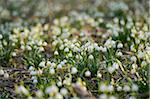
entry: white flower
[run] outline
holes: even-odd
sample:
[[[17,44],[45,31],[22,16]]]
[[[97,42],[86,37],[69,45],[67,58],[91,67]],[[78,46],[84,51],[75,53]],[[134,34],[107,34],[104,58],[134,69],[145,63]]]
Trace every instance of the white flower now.
[[[146,61],[142,61],[141,65],[142,67],[147,65]]]
[[[107,48],[105,47],[99,46],[101,47],[99,47],[102,52],[106,52],[107,50]]]
[[[45,67],[45,63],[47,62],[43,61],[41,62],[40,62],[39,66],[41,67]]]
[[[112,74],[115,70],[115,68],[113,67],[108,67],[108,72]]]
[[[73,44],[71,44],[70,47],[72,49],[76,46]]]
[[[44,51],[44,49],[41,45],[41,47],[39,47],[39,51],[42,52]]]
[[[136,99],[136,97],[134,96],[130,96],[129,99]]]
[[[4,72],[1,68],[0,73],[0,75],[4,75]]]
[[[99,97],[99,99],[107,99],[107,95],[105,94],[101,94]]]
[[[137,64],[133,63],[135,64],[132,64],[132,68],[135,69],[138,67]]]
[[[24,95],[28,95],[29,93],[29,92],[25,87],[21,85],[21,86],[18,87],[16,91],[18,92],[16,93],[20,93],[20,92],[24,94]]]
[[[88,59],[89,58],[91,60],[95,59],[94,58],[94,56],[93,55],[89,55]]]
[[[25,50],[25,46],[23,45],[22,44],[20,48],[23,50]]]
[[[47,46],[47,42],[43,42],[42,46],[43,44],[43,46]]]
[[[26,46],[27,50],[31,51],[33,49],[28,45]]]
[[[109,96],[109,99],[116,99],[116,97],[114,96]]]
[[[78,52],[80,49],[78,47],[74,47],[73,50],[74,52]]]
[[[122,56],[123,55],[122,52],[119,51],[119,53],[118,51],[116,55],[118,56]]]
[[[58,81],[57,84],[59,87],[62,86],[62,82],[60,81]]]
[[[39,91],[36,91],[36,96],[38,97],[42,97],[43,96],[43,92],[41,90],[37,90]]]
[[[30,71],[34,70],[34,68],[35,67],[31,66],[29,68]]]
[[[54,68],[50,68],[49,72],[51,73],[49,74],[55,74],[55,72]]]
[[[29,96],[28,99],[33,99],[33,97],[31,96]]]
[[[100,91],[104,92],[108,90],[107,89],[106,83],[105,85],[104,83],[100,85]]]
[[[12,56],[16,56],[17,55],[16,52],[12,52]]]
[[[86,78],[87,77],[91,76],[91,72],[90,71],[86,71],[85,74]]]
[[[51,65],[52,67],[56,67],[56,63],[52,62]]]
[[[101,73],[97,73],[97,77],[100,78],[102,77],[102,74]]]
[[[9,74],[8,73],[4,73],[4,78],[8,78],[9,76]]]
[[[38,78],[36,76],[32,76],[31,79],[33,80]]]
[[[62,64],[58,64],[57,68],[60,69],[62,68]]]
[[[108,85],[107,89],[110,93],[111,92],[114,90],[114,87],[111,85]]]
[[[59,55],[58,51],[56,51],[55,50],[54,55]]]
[[[117,88],[117,91],[121,91],[122,89],[121,85],[120,87],[119,85]]]
[[[68,56],[71,57],[72,57],[72,53],[69,53]]]
[[[130,91],[130,87],[127,85],[126,84],[123,88],[124,91],[126,92]]]
[[[123,48],[123,44],[121,43],[120,42],[117,46],[117,48]]]
[[[135,84],[133,84],[132,87],[132,91],[138,91],[138,86]]]
[[[91,45],[89,46],[88,47],[88,52],[91,53],[94,51],[94,47]]]
[[[4,38],[3,37],[0,33],[0,39]]]
[[[46,65],[49,66],[51,66],[51,62],[49,61],[47,61]]]
[[[96,45],[95,50],[100,51],[100,47],[98,45],[97,47]]]
[[[141,58],[143,58],[145,56],[144,52],[140,51],[138,53],[138,57]]]
[[[54,99],[63,99],[63,96],[59,93],[56,94]]]
[[[63,44],[58,48],[61,50],[65,49],[64,48],[64,45]]]
[[[69,52],[69,48],[67,46],[64,50],[64,52]]]
[[[115,47],[115,44],[116,42],[110,39],[109,39],[105,42],[104,46],[106,46],[108,48]]]
[[[30,75],[36,75],[37,73],[37,71],[32,71],[31,70]]]
[[[58,91],[58,87],[56,85],[52,85],[52,86],[46,88],[45,93],[50,94],[57,93]]]
[[[34,85],[36,83],[38,83],[38,81],[39,80],[35,79],[33,81]]]
[[[56,46],[58,42],[57,41],[53,41],[52,44],[54,46]]]
[[[113,63],[113,67],[116,69],[119,69],[119,67],[118,63],[114,62],[116,63]]]
[[[66,96],[68,92],[69,91],[65,88],[61,88],[60,93],[64,96]]]
[[[61,61],[60,63],[62,66],[65,65],[66,62],[65,61]]]
[[[131,59],[131,61],[136,62],[137,60],[138,59],[134,56],[132,56]]]
[[[71,73],[74,74],[76,74],[78,71],[76,67],[72,67],[71,69]]]

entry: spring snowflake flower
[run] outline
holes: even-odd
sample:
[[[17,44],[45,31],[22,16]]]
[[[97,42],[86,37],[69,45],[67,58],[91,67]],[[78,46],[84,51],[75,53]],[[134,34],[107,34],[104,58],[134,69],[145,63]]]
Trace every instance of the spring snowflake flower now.
[[[61,87],[62,86],[62,82],[60,81],[58,81],[57,84],[57,86]]]
[[[43,61],[41,62],[40,62],[39,66],[41,67],[45,67],[45,63],[47,62]]]
[[[31,51],[33,49],[29,46],[30,45],[26,46],[27,50]]]
[[[64,48],[64,45],[63,44],[58,48],[61,50],[65,49]]]
[[[53,94],[58,92],[58,87],[56,85],[52,85],[52,86],[47,87],[45,91],[45,93],[49,94]]]
[[[121,86],[117,86],[117,91],[122,91],[122,87]]]
[[[115,89],[114,88],[112,85],[108,85],[107,88],[108,91],[111,92]]]
[[[4,75],[4,72],[1,68],[0,73],[0,75]]]
[[[36,75],[37,73],[37,71],[33,71],[33,69],[30,73],[30,75]]]
[[[56,51],[55,50],[54,55],[59,55],[58,51]]]
[[[64,99],[62,95],[59,93],[58,92],[55,96],[55,99]]]
[[[115,70],[115,67],[108,67],[108,72],[112,74]]]
[[[69,52],[68,57],[72,57],[73,56],[71,52],[70,54]]]
[[[127,85],[126,84],[123,88],[123,89],[125,92],[129,92],[130,91],[130,87]]]
[[[76,67],[72,67],[71,69],[71,73],[74,74],[76,74],[78,71]]]
[[[135,84],[133,84],[132,87],[132,91],[138,91],[138,86]]]
[[[44,95],[42,91],[41,90],[37,90],[39,91],[36,91],[36,96],[38,97],[42,97]]]
[[[47,46],[47,42],[43,42],[42,46],[43,44],[43,46]]]
[[[132,56],[131,59],[131,61],[136,62],[137,60],[138,59],[134,56]]]
[[[106,83],[105,85],[104,83],[100,85],[100,91],[104,92],[108,90],[107,89]]]
[[[91,60],[95,59],[94,58],[94,56],[93,55],[89,55],[88,59],[89,58]]]
[[[16,89],[17,94],[18,93],[23,93],[25,95],[29,95],[29,91],[23,86],[22,85],[20,86]]]
[[[116,68],[114,69],[119,69],[119,67],[118,63],[115,62],[115,64],[114,62],[112,67]]]
[[[54,68],[50,68],[49,73],[51,74],[55,74],[55,72]]]
[[[47,61],[46,65],[49,66],[51,66],[52,63],[49,61]]]
[[[100,78],[102,77],[102,74],[101,73],[97,73],[97,77]]]
[[[142,67],[147,65],[146,61],[142,61],[141,64]]]
[[[4,78],[9,78],[9,74],[8,73],[4,73]]]
[[[134,96],[130,96],[129,99],[138,99]]]
[[[15,56],[13,57],[17,56],[16,52],[12,52],[12,56]]]
[[[60,91],[60,93],[64,96],[66,96],[68,92],[69,91],[65,88],[61,88]]]
[[[41,45],[41,47],[39,47],[39,51],[42,52],[44,51],[44,49]]]
[[[59,69],[63,68],[62,67],[62,64],[58,64],[57,67]]]
[[[91,72],[90,71],[86,71],[85,74],[86,77],[90,77],[91,76]]]
[[[0,39],[4,38],[3,37],[0,33]]]
[[[101,94],[99,97],[99,99],[107,99],[107,95],[105,94]]]
[[[120,42],[117,46],[117,48],[123,48],[123,44],[121,43]]]
[[[138,67],[137,64],[133,63],[135,64],[132,64],[132,68],[135,69]]]
[[[122,56],[123,55],[122,52],[120,52],[120,51],[115,54],[118,56]]]
[[[31,66],[29,68],[30,71],[34,70],[34,68],[35,67]]]
[[[118,99],[114,96],[109,96],[109,99]]]
[[[38,83],[38,81],[39,80],[35,79],[33,81],[34,84]]]

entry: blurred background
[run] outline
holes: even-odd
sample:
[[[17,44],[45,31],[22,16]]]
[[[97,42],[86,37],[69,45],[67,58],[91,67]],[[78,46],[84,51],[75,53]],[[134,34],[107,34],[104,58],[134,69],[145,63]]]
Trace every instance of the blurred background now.
[[[0,24],[2,24],[8,22],[14,22],[21,21],[23,20],[27,22],[31,22],[31,20],[35,22],[39,22],[39,21],[43,22],[47,22],[52,20],[57,17],[59,17],[63,15],[68,15],[70,11],[72,11],[85,12],[95,16],[104,16],[104,17],[108,18],[112,17],[121,13],[134,15],[141,16],[146,12],[148,15],[149,7],[149,0],[0,0]],[[95,15],[94,12],[100,12]]]

